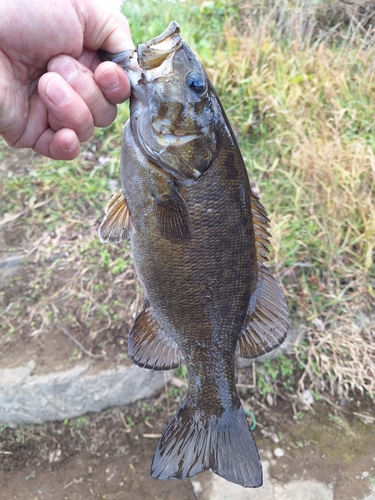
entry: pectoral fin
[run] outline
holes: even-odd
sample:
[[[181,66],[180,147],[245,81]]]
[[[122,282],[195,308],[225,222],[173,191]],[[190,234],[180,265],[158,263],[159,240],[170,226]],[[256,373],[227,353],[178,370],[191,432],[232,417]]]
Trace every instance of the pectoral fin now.
[[[182,353],[177,343],[166,334],[152,315],[148,303],[146,303],[144,308],[136,319],[129,336],[128,343],[128,349],[129,355],[133,362],[142,367],[157,370],[164,370],[176,368],[182,364],[184,360]]]
[[[109,242],[118,243],[128,238],[132,227],[129,209],[125,197],[120,189],[115,195],[113,195],[105,210],[105,216],[98,229],[99,237],[101,242]]]
[[[238,341],[238,352],[241,357],[248,358],[254,358],[271,351],[280,345],[285,339],[289,324],[287,306],[281,288],[268,269],[263,264],[259,264],[259,272],[257,286],[250,300],[246,320]]]
[[[168,188],[165,193],[154,195],[155,202],[154,207],[154,212],[156,223],[162,237],[169,240],[183,240],[190,239],[192,235],[192,226],[190,213],[185,201],[178,189],[173,183],[169,183]]]

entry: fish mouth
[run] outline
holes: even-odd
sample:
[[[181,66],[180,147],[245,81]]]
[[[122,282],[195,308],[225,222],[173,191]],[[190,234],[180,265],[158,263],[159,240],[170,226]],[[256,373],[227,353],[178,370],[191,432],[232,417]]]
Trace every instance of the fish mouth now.
[[[146,43],[140,44],[137,48],[114,54],[101,50],[98,51],[101,61],[110,60],[120,65],[126,72],[129,78],[133,92],[136,98],[146,102],[148,98],[141,89],[143,81],[153,81],[161,76],[169,73],[172,69],[173,56],[183,45],[183,41],[180,36],[180,29],[177,21],[172,21],[164,32]]]
[[[117,53],[112,53],[102,50],[98,51],[99,56],[102,61],[111,61],[120,65],[127,73],[131,81],[132,87],[138,84],[141,77],[143,77],[143,72],[149,70],[153,70],[162,66],[164,62],[182,46],[183,42],[179,34],[181,29],[176,21],[172,21],[164,32],[151,40],[139,45],[136,49],[132,49]],[[138,75],[137,81],[132,75],[133,73]]]
[[[180,30],[179,26],[176,21],[172,21],[164,32],[148,42],[141,44],[137,47],[138,58],[138,62],[141,68],[145,70],[152,70],[161,66],[168,57],[176,52],[182,46],[182,40],[179,34]]]

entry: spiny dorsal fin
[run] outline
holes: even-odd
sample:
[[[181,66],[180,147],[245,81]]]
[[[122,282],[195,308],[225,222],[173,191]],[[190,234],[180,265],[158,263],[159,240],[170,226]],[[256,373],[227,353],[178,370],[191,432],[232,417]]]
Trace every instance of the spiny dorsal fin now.
[[[244,326],[241,332],[238,342],[238,352],[241,357],[248,358],[254,358],[271,351],[280,345],[285,339],[289,324],[287,306],[281,288],[267,267],[259,263],[259,270],[257,286],[255,291],[251,297]]]
[[[137,317],[129,335],[128,344],[128,349],[129,355],[133,362],[142,367],[157,370],[164,370],[176,368],[182,364],[184,360],[182,353],[178,345],[162,330],[157,321],[153,317],[148,303],[146,303],[143,310]]]
[[[252,190],[250,196],[251,201],[251,205],[254,229],[255,241],[257,252],[258,262],[262,263],[268,260],[267,255],[269,252],[268,247],[270,243],[268,238],[271,236],[267,229],[270,227],[270,222],[267,214],[259,198]]]
[[[101,242],[107,242],[118,243],[128,238],[132,227],[129,209],[127,203],[121,189],[115,195],[113,195],[105,210],[105,216],[98,230],[99,237]]]
[[[156,223],[162,237],[168,240],[186,240],[191,238],[192,234],[192,230],[191,217],[188,208],[184,199],[178,190],[178,188],[171,183],[169,186],[170,190],[164,194],[155,196],[154,212]]]

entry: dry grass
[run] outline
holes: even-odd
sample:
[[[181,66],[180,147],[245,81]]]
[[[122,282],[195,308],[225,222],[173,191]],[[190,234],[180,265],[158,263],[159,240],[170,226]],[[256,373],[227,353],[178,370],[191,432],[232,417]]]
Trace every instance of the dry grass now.
[[[109,180],[111,168],[106,154],[93,155],[86,147],[79,160],[67,163],[49,161],[40,157],[33,158],[33,162],[11,153],[10,149],[1,142],[0,175],[0,185],[4,194],[0,208],[0,212],[3,216],[0,222],[0,260],[2,264],[0,286],[0,367],[18,361],[13,359],[17,354],[27,356],[28,347],[51,345],[51,339],[63,336],[62,331],[67,330],[74,336],[90,351],[99,357],[104,350],[108,361],[121,361],[125,358],[126,336],[142,303],[142,297],[131,259],[129,246],[102,245],[98,239],[97,228],[102,217],[103,207],[111,194],[108,184],[116,179]],[[14,256],[23,257],[24,265],[12,268],[5,263]],[[72,361],[82,355],[71,342]],[[68,359],[61,356],[61,363],[68,363]],[[103,172],[103,162],[107,166]]]
[[[359,43],[363,46],[368,44],[373,35],[373,29],[375,22],[375,0],[254,0],[250,2],[245,0],[238,5],[241,12],[241,32],[252,36],[256,35],[260,41],[270,34],[275,41],[292,42],[302,48],[315,48],[323,42],[343,44],[353,47]]]
[[[122,344],[126,345],[126,336],[143,302],[134,267],[131,261],[129,248],[120,248],[113,247],[103,250],[98,243],[96,218],[91,226],[83,230],[78,220],[63,223],[51,234],[46,233],[36,240],[27,248],[15,247],[16,253],[22,256],[27,265],[18,267],[8,277],[6,273],[1,282],[2,288],[0,302],[1,311],[0,366],[7,365],[7,357],[20,343],[26,346],[31,339],[37,344],[45,345],[47,336],[68,331],[89,350],[96,352],[90,357],[102,357],[107,360],[119,362],[126,358]],[[69,362],[83,356],[71,343],[72,354]],[[61,364],[66,365],[69,360],[62,357]],[[121,346],[116,344],[121,338]]]
[[[359,296],[356,301],[339,316],[326,328],[324,324],[316,322],[315,326],[306,327],[305,333],[308,343],[296,349],[297,358],[305,367],[305,371],[299,382],[299,387],[301,391],[307,388],[313,389],[319,392],[329,390],[331,394],[340,396],[347,395],[350,391],[354,392],[359,391],[363,394],[375,395],[375,314],[370,315],[371,308]],[[363,291],[366,297],[366,290]]]

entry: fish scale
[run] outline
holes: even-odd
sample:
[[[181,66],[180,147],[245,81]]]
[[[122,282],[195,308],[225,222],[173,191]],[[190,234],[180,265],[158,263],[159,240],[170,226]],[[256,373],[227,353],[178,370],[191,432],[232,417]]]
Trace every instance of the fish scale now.
[[[119,63],[128,74],[132,87],[130,118],[124,129],[121,160],[122,189],[108,205],[99,233],[102,241],[119,242],[129,237],[137,273],[145,296],[144,308],[137,317],[129,335],[128,345],[130,358],[141,366],[157,370],[174,368],[185,362],[188,374],[188,388],[185,400],[167,426],[157,446],[151,468],[152,476],[159,479],[184,479],[209,469],[226,479],[246,487],[259,487],[262,483],[262,471],[259,455],[236,391],[234,370],[235,352],[250,358],[269,352],[284,340],[288,325],[287,309],[281,289],[265,265],[268,242],[268,217],[258,198],[252,193],[243,159],[232,130],[217,95],[200,62],[180,36],[177,22],[172,22],[165,32],[149,42],[139,45],[135,51],[106,57]]]

